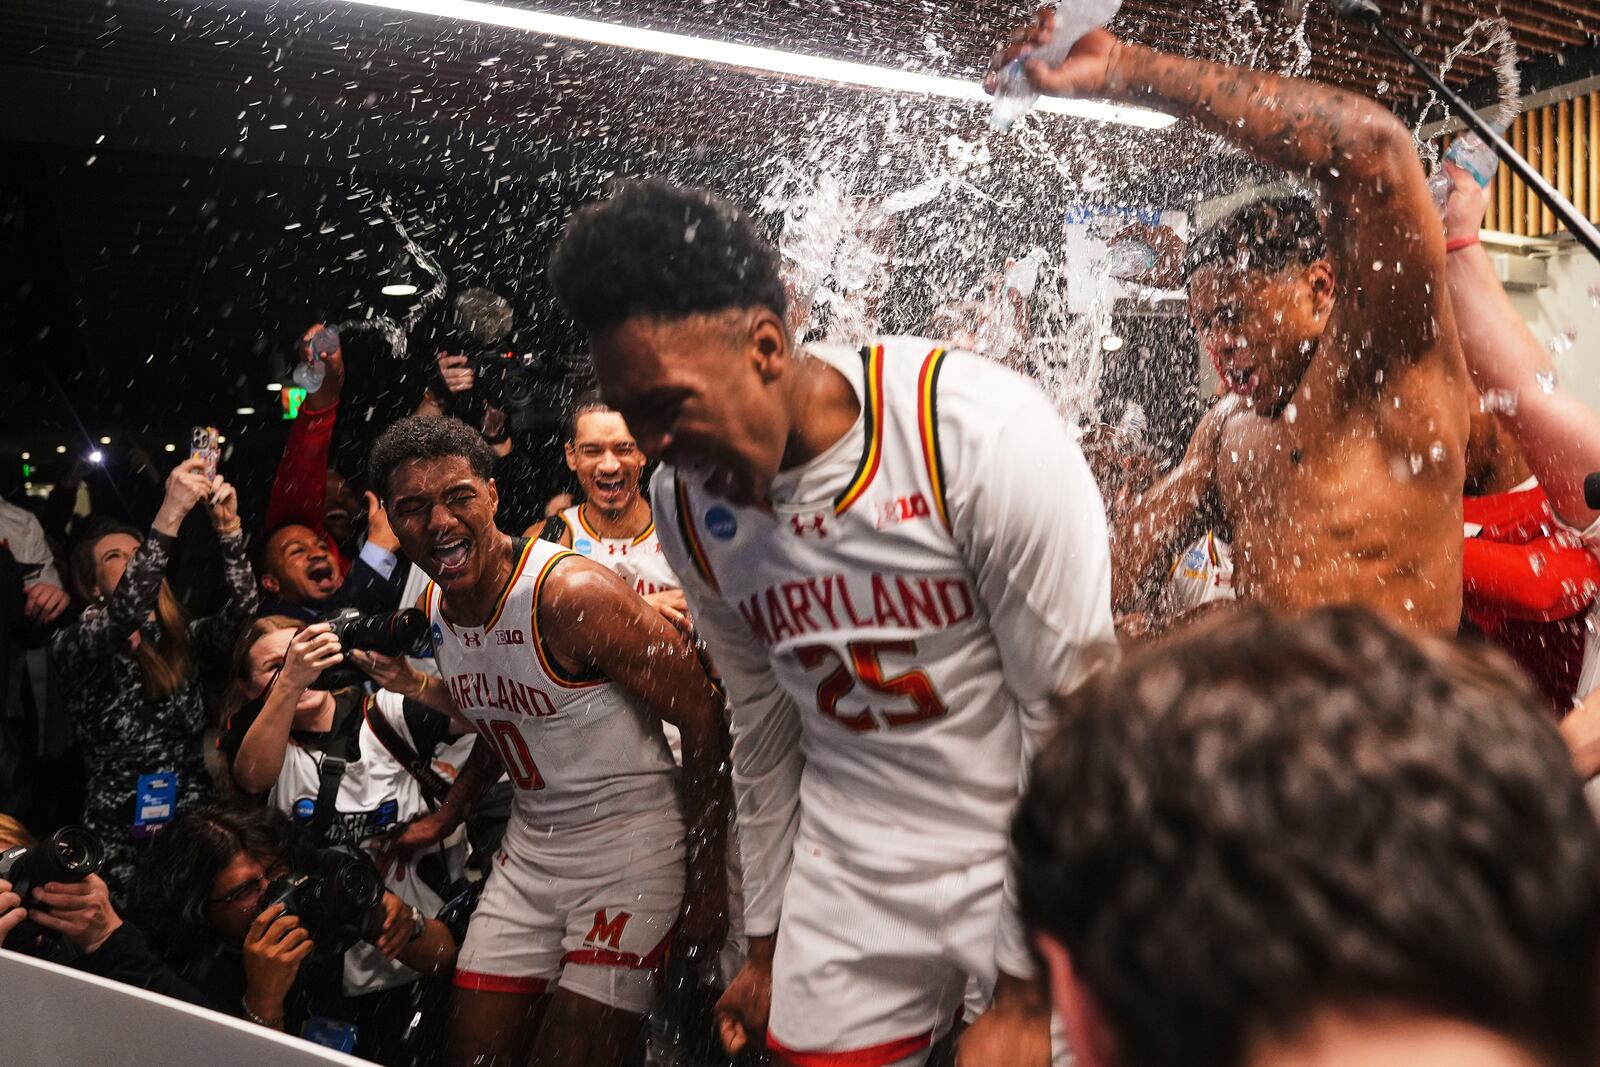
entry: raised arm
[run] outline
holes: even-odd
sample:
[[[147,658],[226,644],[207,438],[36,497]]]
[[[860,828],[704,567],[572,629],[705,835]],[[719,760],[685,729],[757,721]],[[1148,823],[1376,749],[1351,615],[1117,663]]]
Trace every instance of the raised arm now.
[[[1117,612],[1133,610],[1157,568],[1168,566],[1176,553],[1202,533],[1210,512],[1210,501],[1215,488],[1216,457],[1221,430],[1234,405],[1229,399],[1216,404],[1201,418],[1180,464],[1144,492],[1116,519],[1111,533],[1112,605]]]
[[[684,798],[689,856],[689,881],[679,941],[709,959],[721,948],[727,929],[726,839],[730,812],[728,791],[728,747],[721,700],[688,640],[614,573],[577,555],[565,557],[546,581],[537,607],[547,624],[541,628],[554,655],[580,667],[595,669],[639,699],[650,712],[679,728],[682,742]]]
[[[295,634],[286,651],[283,666],[265,695],[259,712],[245,729],[232,758],[232,775],[235,783],[245,794],[256,795],[267,793],[277,781],[282,769],[297,707],[307,688],[324,669],[342,660],[340,640],[325,623],[319,623],[303,628]]]
[[[1443,294],[1444,242],[1426,180],[1408,131],[1393,114],[1365,97],[1317,83],[1161,53],[1119,40],[1105,30],[1095,30],[1083,37],[1058,67],[1035,60],[1026,63],[1027,76],[1041,92],[1064,96],[1089,96],[1155,108],[1185,118],[1241,147],[1262,161],[1319,182],[1333,217],[1327,228],[1339,285],[1333,329],[1348,323],[1352,331],[1341,351],[1360,354],[1363,369],[1375,373],[1384,361],[1420,358],[1451,328],[1449,305]],[[997,68],[1025,47],[1047,38],[1054,14],[1046,11],[1018,42],[997,57]],[[1374,380],[1371,373],[1343,375],[1354,382]]]
[[[1515,400],[1498,406],[1501,419],[1509,426],[1560,518],[1580,530],[1600,519],[1600,512],[1587,506],[1582,488],[1586,474],[1600,470],[1600,416],[1559,385],[1550,352],[1539,342],[1504,291],[1486,251],[1476,240],[1487,204],[1486,192],[1465,172],[1449,164],[1453,185],[1445,216],[1448,237],[1456,248],[1447,255],[1446,279],[1453,302],[1463,356],[1480,392],[1496,391]]]

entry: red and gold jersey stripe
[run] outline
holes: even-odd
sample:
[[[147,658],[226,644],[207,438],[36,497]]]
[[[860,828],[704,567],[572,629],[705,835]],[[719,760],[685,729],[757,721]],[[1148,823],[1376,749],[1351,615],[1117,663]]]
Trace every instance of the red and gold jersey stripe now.
[[[580,524],[585,532],[591,537],[598,541],[608,540],[604,535],[597,531],[587,518],[586,511],[587,504],[580,504],[577,513]],[[654,531],[654,522],[652,518],[641,532],[631,539],[630,544],[637,545],[646,540]]]
[[[835,499],[834,508],[836,515],[844,512],[858,499],[871,483],[881,464],[883,440],[884,406],[883,378],[884,368],[884,347],[880,345],[863,351],[865,393],[864,410],[864,445],[860,462],[848,485]]]
[[[580,504],[577,509],[577,515],[581,527],[590,537],[596,540],[602,540],[604,539],[600,533],[596,531],[592,525],[588,520],[586,514],[586,504]]]
[[[515,586],[522,574],[536,542],[532,539],[525,539],[509,578],[496,601],[494,609],[489,618],[481,628],[486,631],[493,629],[501,616]]]
[[[697,570],[714,592],[720,593],[720,588],[713,572],[693,519],[692,506],[687,486],[680,475],[675,475],[675,495],[677,519],[680,533],[695,565]]]
[[[539,607],[543,586],[554,568],[568,558],[583,558],[572,551],[562,551],[551,556],[544,564],[535,582],[531,615],[532,642],[541,668],[550,679],[564,688],[574,689],[591,687],[607,683],[608,679],[597,673],[575,675],[561,667],[547,646],[541,631],[539,620]]]
[[[946,489],[937,424],[937,383],[946,354],[946,349],[936,348],[926,358],[919,374],[918,387],[918,423],[923,456],[930,480],[934,503],[944,528],[950,532],[951,526],[946,499]]]

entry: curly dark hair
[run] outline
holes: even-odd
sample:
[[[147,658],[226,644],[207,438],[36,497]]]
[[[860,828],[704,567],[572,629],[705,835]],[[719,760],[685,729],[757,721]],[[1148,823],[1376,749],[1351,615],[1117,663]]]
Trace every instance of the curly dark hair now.
[[[1138,655],[1065,698],[1059,732],[1041,753],[1013,826],[1024,920],[1066,947],[1075,974],[1102,1011],[1123,1067],[1238,1067],[1256,1038],[1290,1038],[1318,1009],[1396,1005],[1484,1026],[1561,1067],[1591,1067],[1600,1055],[1600,835],[1564,746],[1530,687],[1498,653],[1404,635],[1363,609],[1336,607],[1289,622],[1254,608]]]
[[[569,221],[562,237],[548,259],[548,278],[565,310],[591,335],[638,315],[674,319],[738,308],[767,307],[782,319],[788,307],[778,252],[741,210],[704,189],[678,186],[659,178],[624,182],[609,199],[580,209]]]
[[[461,456],[467,460],[473,473],[486,480],[492,477],[495,454],[479,433],[457,419],[439,416],[408,416],[397,421],[381,434],[371,449],[368,466],[368,477],[374,492],[386,503],[389,498],[391,480],[395,470],[404,462]]]
[[[209,801],[180,806],[170,823],[151,841],[130,884],[130,913],[164,951],[191,950],[210,937],[202,909],[217,876],[241,853],[284,860],[294,869],[309,869],[313,852],[310,836],[276,808],[237,801]]]
[[[1183,276],[1187,279],[1203,266],[1219,266],[1234,270],[1258,270],[1273,275],[1292,265],[1303,267],[1327,256],[1327,240],[1315,205],[1306,197],[1292,196],[1257,200],[1236,210],[1204,231],[1189,244],[1183,264]]]

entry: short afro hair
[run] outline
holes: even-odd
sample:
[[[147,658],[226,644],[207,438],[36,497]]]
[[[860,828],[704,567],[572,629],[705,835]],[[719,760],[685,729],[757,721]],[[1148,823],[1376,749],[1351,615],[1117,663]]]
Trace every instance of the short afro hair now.
[[[673,319],[740,308],[767,307],[782,319],[788,308],[777,249],[737,207],[701,188],[677,186],[660,178],[626,182],[608,200],[581,208],[572,218],[548,261],[548,278],[565,310],[591,335],[638,315]]]
[[[1203,266],[1214,266],[1236,271],[1259,270],[1273,275],[1292,265],[1303,267],[1327,256],[1327,243],[1316,206],[1304,196],[1259,199],[1238,209],[1200,234],[1188,247],[1183,266],[1183,275],[1186,280]]]
[[[458,419],[436,416],[409,416],[396,421],[378,438],[371,451],[368,466],[368,475],[374,492],[385,502],[389,499],[391,479],[396,469],[405,461],[428,460],[459,456],[467,460],[473,473],[486,480],[492,477],[495,454],[479,433]]]

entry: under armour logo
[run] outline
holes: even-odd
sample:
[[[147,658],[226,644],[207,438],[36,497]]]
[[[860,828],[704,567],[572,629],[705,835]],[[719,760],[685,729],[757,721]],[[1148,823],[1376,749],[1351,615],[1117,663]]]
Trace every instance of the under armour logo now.
[[[806,518],[796,515],[791,517],[791,525],[795,535],[803,538],[809,534],[814,534],[819,538],[825,538],[827,534],[824,525],[824,513],[817,512]]]
[[[482,634],[472,631],[467,631],[462,633],[462,644],[466,647],[473,648],[480,647],[482,643]]]

